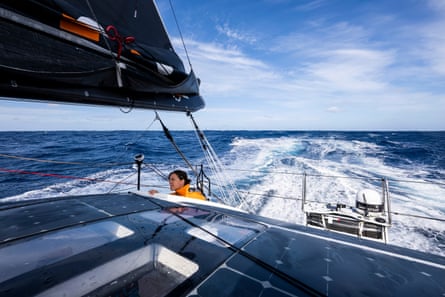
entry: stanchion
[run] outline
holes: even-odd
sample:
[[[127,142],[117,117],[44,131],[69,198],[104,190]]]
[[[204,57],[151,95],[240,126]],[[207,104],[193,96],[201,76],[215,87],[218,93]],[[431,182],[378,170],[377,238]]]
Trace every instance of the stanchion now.
[[[134,159],[137,165],[138,172],[137,189],[139,192],[140,188],[140,183],[141,169],[144,158],[144,156],[143,154],[139,154],[135,156]]]

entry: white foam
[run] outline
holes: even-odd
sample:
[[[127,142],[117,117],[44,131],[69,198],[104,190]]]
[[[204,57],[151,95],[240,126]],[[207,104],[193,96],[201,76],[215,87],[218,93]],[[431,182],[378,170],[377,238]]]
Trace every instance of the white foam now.
[[[429,168],[423,167],[406,169],[388,166],[376,156],[383,152],[378,145],[361,141],[348,141],[334,138],[280,137],[278,138],[260,138],[252,139],[238,138],[233,141],[231,151],[221,157],[232,179],[242,190],[247,201],[242,207],[247,210],[255,210],[258,214],[295,223],[303,223],[304,215],[301,209],[302,187],[302,173],[307,172],[307,200],[322,200],[326,202],[354,204],[356,192],[365,188],[370,188],[381,192],[380,177],[389,178],[389,182],[392,211],[401,214],[411,214],[424,217],[445,218],[445,208],[442,200],[445,195],[445,185],[426,183],[420,178],[409,178],[413,176],[426,176]],[[87,177],[93,180],[106,180],[107,182],[80,181],[76,180],[56,184],[46,188],[3,199],[4,201],[13,200],[25,200],[52,196],[92,194],[113,191],[135,190],[137,180],[136,169],[119,169],[103,171]],[[445,245],[437,237],[444,236],[445,222],[437,220],[430,220],[402,215],[393,215],[393,224],[389,232],[390,243],[445,256]],[[154,188],[165,193],[169,192],[167,181],[145,168],[141,178],[142,186],[141,191],[147,191]],[[168,172],[171,168],[166,167],[161,171]],[[126,183],[119,184],[120,180]]]
[[[409,178],[416,174],[420,176],[428,174],[428,168],[416,168],[415,174],[412,170],[387,166],[378,156],[382,149],[377,144],[360,141],[350,141],[335,139],[311,139],[304,137],[283,137],[271,139],[235,139],[231,153],[236,156],[231,168],[243,168],[245,176],[238,178],[250,180],[251,184],[247,192],[264,195],[249,195],[249,202],[245,207],[253,207],[261,215],[298,223],[303,222],[303,214],[301,210],[302,186],[301,172],[307,172],[307,199],[354,204],[356,193],[361,189],[370,188],[381,192],[381,182],[378,177],[389,179],[390,192],[392,211],[401,214],[410,214],[424,217],[441,218],[445,217],[445,210],[442,199],[445,195],[445,186],[425,182],[422,180]],[[389,233],[390,243],[436,254],[445,255],[444,243],[438,241],[438,236],[444,237],[445,222],[402,215],[393,215],[394,224]],[[280,162],[287,158],[287,163]],[[348,176],[357,178],[343,178]]]
[[[1,200],[4,201],[15,201],[28,200],[51,197],[56,197],[76,195],[82,195],[97,194],[111,192],[120,192],[130,190],[135,190],[137,185],[137,173],[136,169],[109,169],[84,177],[81,179],[75,179],[65,182],[57,183],[42,189],[29,191],[19,195],[8,197]],[[148,190],[153,188],[162,189],[169,185],[168,183],[160,177],[152,172],[148,171],[141,174],[141,190]]]

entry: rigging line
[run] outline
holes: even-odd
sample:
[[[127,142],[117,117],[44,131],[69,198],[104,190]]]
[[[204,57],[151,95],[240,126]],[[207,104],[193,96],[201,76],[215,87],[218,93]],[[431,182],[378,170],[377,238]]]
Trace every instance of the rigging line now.
[[[244,193],[246,196],[251,195],[258,196],[262,197],[259,199],[269,199],[267,198],[274,199],[281,199],[286,200],[299,201],[303,199],[299,198],[298,198],[291,196],[274,195],[265,193],[259,193],[248,191],[239,190],[240,193]],[[305,201],[316,202],[318,201],[307,200]]]
[[[159,176],[164,179],[168,179],[168,175],[165,174],[159,169],[154,165],[152,164],[143,164],[150,168],[153,172]]]
[[[381,181],[383,178],[375,177],[356,177],[352,176],[330,175],[318,174],[302,173],[283,171],[264,170],[242,169],[230,168],[229,171],[248,172],[269,173],[278,174],[282,174],[298,176],[316,177],[337,178],[349,179],[372,180]],[[420,181],[405,179],[398,179],[387,177],[385,179],[390,182],[404,182],[409,183],[428,184],[441,185],[445,185],[445,183],[434,181],[424,180],[426,181]]]
[[[143,136],[143,132],[150,130],[153,125],[159,118],[156,112],[155,111],[155,115],[153,119],[150,123],[145,129],[145,131],[141,132],[138,136],[134,137],[132,141],[129,143],[138,143],[144,135]],[[144,163],[143,166],[150,168],[153,172],[159,176],[160,176],[165,179],[167,178],[165,174],[164,174],[153,164],[148,163]],[[124,180],[136,174],[137,174],[137,170],[136,172],[132,174],[126,178],[122,179]],[[125,153],[126,152],[121,152],[121,156],[122,158]],[[125,145],[127,151],[129,145]],[[135,163],[133,163],[129,163],[125,165],[131,165]],[[111,192],[117,185],[116,186],[112,188],[109,192]]]
[[[170,5],[175,22],[180,35],[181,41],[182,42],[185,53],[190,67],[192,70],[192,66],[190,58],[185,44],[181,29],[180,28],[179,23],[176,16],[175,10],[174,8],[171,0],[169,0]]]
[[[75,162],[59,161],[55,160],[51,160],[34,158],[25,157],[12,155],[2,154],[0,154],[0,157],[10,158],[24,160],[39,162],[46,163],[62,164],[79,165],[90,166],[94,165],[98,167],[107,167],[116,166],[129,165],[133,163],[95,163]]]
[[[114,62],[117,64],[117,61],[113,54],[113,52],[111,48],[111,45],[109,44],[107,36],[105,36],[105,32],[102,27],[101,27],[98,19],[91,5],[89,0],[86,0],[86,2],[91,13],[97,25],[100,32],[104,38],[104,41],[110,53],[110,55]]]
[[[200,143],[203,150],[204,155],[212,173],[218,180],[219,184],[220,184],[220,193],[223,198],[221,201],[225,204],[230,204],[227,198],[226,192],[221,190],[223,188],[220,175],[218,171],[217,170],[218,167],[214,159],[210,154],[207,149],[208,147],[204,141],[204,137],[202,133],[199,129],[197,125],[193,120],[192,122],[194,126],[195,133]],[[212,196],[216,196],[213,193]],[[188,115],[191,116],[190,112]]]
[[[82,180],[85,181],[100,182],[113,183],[131,185],[136,185],[135,183],[123,182],[109,181],[111,180],[93,178],[81,177],[68,175],[64,175],[53,173],[49,173],[37,172],[29,171],[14,169],[0,168],[0,172],[4,172],[22,174],[26,174],[42,176],[47,177],[52,177],[64,179]],[[150,186],[148,185],[143,185],[146,186]]]
[[[131,143],[135,143],[139,142],[139,140],[143,137],[143,133],[148,130],[151,129],[151,128],[158,118],[157,112],[155,110],[155,116],[149,125],[144,129],[146,131],[142,131],[139,135],[140,136],[135,137],[131,142]]]
[[[119,109],[122,113],[127,114],[131,112],[134,108],[134,100],[127,97],[127,100],[129,104],[126,108],[128,108],[128,110],[124,110],[122,106],[119,106]]]
[[[138,51],[143,53],[151,58],[150,62],[155,62],[157,67],[158,66],[163,67],[164,71],[168,72],[168,69],[167,69],[165,64],[161,63],[159,63],[154,55],[149,51],[142,47],[142,48],[138,49]],[[141,67],[155,75],[159,78],[168,83],[173,83],[173,81],[169,79],[164,76],[159,74],[159,72],[155,71],[154,70],[139,63],[138,62],[138,67]],[[135,4],[134,9],[133,18],[138,18],[138,12],[139,0],[137,0]],[[112,52],[111,47],[108,42],[107,38],[105,38],[105,42],[107,43],[107,46],[110,51],[114,59],[114,56]],[[94,14],[91,7],[89,6],[92,12],[93,16]],[[97,23],[98,23],[97,18],[95,18]],[[136,40],[132,41],[136,43]],[[129,60],[133,62],[135,61]]]
[[[124,181],[133,176],[137,174],[137,172],[135,172],[122,179],[111,188],[107,193],[111,193],[118,185],[123,184]]]
[[[256,193],[251,192],[247,191],[240,191],[241,193],[245,193],[246,195],[250,195],[261,196],[260,200],[261,198],[262,200],[267,199],[278,199],[294,201],[299,201],[303,200],[300,198],[281,196],[275,195],[271,195]],[[391,214],[396,215],[410,217],[437,221],[441,222],[445,222],[445,219],[441,218],[425,216],[417,215],[408,213],[404,213],[392,211],[390,211]],[[304,201],[309,202],[317,202],[319,203],[321,201],[313,200],[309,200],[307,199]]]
[[[313,174],[312,174],[304,172],[301,173],[297,172],[281,171],[277,170],[278,171],[270,170],[259,170],[245,169],[241,169],[231,168],[230,171],[249,172],[268,173],[279,174],[283,174],[297,176],[302,176],[302,177],[306,175],[308,177],[322,177],[335,178],[356,179],[360,179],[373,180],[380,181],[383,179],[379,177],[368,177],[370,178],[360,177],[345,176],[335,175]]]
[[[441,218],[431,217],[417,215],[406,213],[395,212],[391,211],[390,213],[396,215],[411,217],[423,219],[433,220],[443,222],[445,222],[445,219]]]
[[[138,134],[140,135],[135,135],[135,137],[133,137],[131,141],[123,145],[125,149],[125,151],[121,152],[122,153],[118,155],[117,158],[122,159],[120,158],[124,158],[129,155],[128,154],[126,151],[128,150],[128,146],[131,144],[135,144],[138,143],[143,136],[143,133],[150,129],[157,119],[157,118],[156,114],[152,121],[145,129],[145,131],[142,131]],[[133,163],[127,163],[130,164],[135,164]]]
[[[117,83],[119,87],[123,87],[123,85],[121,73],[121,67],[118,61],[118,58],[120,58],[120,52],[119,52],[117,57],[114,56],[111,46],[108,40],[110,36],[108,32],[109,31],[106,31],[101,27],[97,17],[91,5],[89,0],[85,0],[91,13],[97,25],[99,30],[103,37],[104,41],[105,44],[109,51],[112,60],[114,61],[115,65],[116,73],[116,77]],[[130,112],[133,107],[133,101],[132,101],[129,107],[130,107]]]
[[[239,192],[249,195],[261,196],[261,200],[268,199],[278,199],[296,201],[300,201],[303,199],[299,198],[286,196],[274,195],[265,194],[259,193],[255,193],[253,192],[240,190]],[[388,212],[394,215],[395,215],[411,217],[423,219],[439,221],[441,222],[445,222],[445,219],[441,218],[425,216],[417,215],[408,213],[404,213],[392,211]],[[315,200],[309,200],[307,199],[304,201],[309,202],[317,202],[319,203],[321,201]]]
[[[245,203],[244,199],[240,196],[236,187],[232,181],[225,173],[223,164],[222,164],[210,143],[207,139],[204,133],[198,126],[192,114],[189,111],[187,114],[190,118],[195,129],[195,132],[200,142],[204,153],[212,171],[218,179],[221,184],[223,180],[227,184],[230,192],[235,200],[231,201],[233,206],[236,203],[241,204]],[[221,191],[222,196],[226,199],[229,200],[225,192],[226,191]]]
[[[198,174],[196,170],[179,148],[170,132],[166,126],[165,126],[158,113],[156,111],[157,118],[159,121],[162,127],[164,133],[166,137],[172,144],[177,152],[189,167],[193,172],[196,175],[194,176],[198,176]]]

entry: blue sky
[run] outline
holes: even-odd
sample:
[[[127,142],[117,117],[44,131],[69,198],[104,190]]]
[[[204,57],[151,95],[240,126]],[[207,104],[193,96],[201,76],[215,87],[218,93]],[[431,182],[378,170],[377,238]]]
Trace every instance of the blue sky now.
[[[367,1],[337,0],[213,0],[172,0],[194,71],[202,79],[201,91],[206,101],[206,108],[194,114],[202,129],[345,130],[445,130],[445,0],[371,0]],[[155,117],[152,111],[136,110],[128,114],[123,113],[117,108],[90,107],[66,105],[0,101],[0,130],[97,130],[146,129]],[[167,0],[157,0],[158,6],[177,51],[182,55],[182,46]],[[181,114],[160,112],[170,129],[191,129],[188,120]]]

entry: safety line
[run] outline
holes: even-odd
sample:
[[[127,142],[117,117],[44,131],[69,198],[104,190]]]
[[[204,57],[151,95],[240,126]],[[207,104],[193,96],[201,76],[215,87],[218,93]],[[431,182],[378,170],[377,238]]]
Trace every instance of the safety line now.
[[[29,171],[14,169],[0,168],[1,173],[2,172],[6,172],[10,173],[23,174],[35,175],[47,177],[53,177],[67,179],[72,179],[88,181],[101,182],[130,185],[136,185],[135,183],[123,182],[119,182],[102,179],[89,178],[83,177],[74,176],[66,175],[62,175],[53,173],[49,173],[37,172]]]
[[[77,165],[81,165],[90,166],[94,164],[94,165],[98,167],[111,166],[115,166],[130,165],[134,163],[93,163],[75,162],[61,161],[44,159],[32,158],[13,155],[3,154],[0,153],[0,157],[1,157],[24,160],[31,161],[46,163],[64,164]]]

